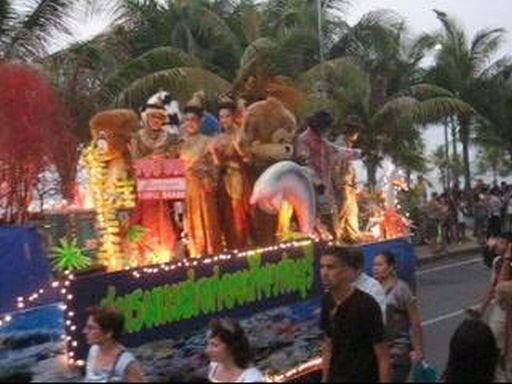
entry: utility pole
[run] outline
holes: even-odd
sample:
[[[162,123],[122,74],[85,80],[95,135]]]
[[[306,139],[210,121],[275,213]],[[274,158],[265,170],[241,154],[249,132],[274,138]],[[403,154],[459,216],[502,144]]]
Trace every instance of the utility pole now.
[[[327,95],[325,69],[324,65],[325,59],[324,60],[323,41],[323,33],[322,4],[322,0],[317,0],[317,6],[318,28],[319,51],[320,71],[320,75],[321,79],[320,84],[321,84],[320,95],[323,101],[325,100]]]

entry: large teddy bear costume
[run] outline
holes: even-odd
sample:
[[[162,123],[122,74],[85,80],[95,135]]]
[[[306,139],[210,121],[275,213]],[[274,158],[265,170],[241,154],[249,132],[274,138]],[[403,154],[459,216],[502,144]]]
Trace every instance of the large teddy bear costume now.
[[[265,100],[256,102],[247,107],[244,119],[244,135],[249,144],[252,157],[252,173],[251,178],[253,183],[267,168],[278,161],[292,159],[294,154],[293,142],[296,133],[297,125],[295,116],[275,97],[269,97]],[[252,238],[257,245],[268,245],[275,242],[275,234],[277,226],[277,217],[266,213],[255,206],[252,207],[251,230]]]

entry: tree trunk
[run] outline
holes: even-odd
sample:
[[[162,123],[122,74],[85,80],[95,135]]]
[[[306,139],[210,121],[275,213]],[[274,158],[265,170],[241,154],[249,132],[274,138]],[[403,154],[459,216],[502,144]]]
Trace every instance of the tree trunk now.
[[[405,175],[407,188],[410,190],[411,188],[412,178],[412,174],[411,176],[412,171],[408,168],[406,168],[405,173],[407,174]]]
[[[460,166],[458,153],[457,142],[457,127],[454,121],[452,120],[451,124],[452,146],[452,165],[453,169],[452,172],[453,180],[450,180],[455,184],[459,182],[460,174]],[[448,188],[450,188],[450,186],[448,183]]]
[[[370,158],[364,162],[367,169],[367,182],[369,186],[370,191],[374,191],[376,187],[377,182],[377,178],[376,176],[379,163],[377,159]]]
[[[470,124],[470,119],[466,117],[459,117],[460,131],[460,137],[462,144],[463,157],[464,177],[464,188],[467,192],[471,187],[471,173],[470,169],[469,148]]]
[[[447,191],[447,174],[446,169],[442,168],[440,168],[440,180],[443,187],[443,191]]]
[[[449,124],[447,120],[446,120],[444,124],[444,128],[445,146],[445,158],[447,163],[445,177],[443,177],[443,186],[447,191],[446,186],[446,185],[450,185],[451,181],[450,180],[450,170],[448,165],[449,163],[449,141],[448,126]]]

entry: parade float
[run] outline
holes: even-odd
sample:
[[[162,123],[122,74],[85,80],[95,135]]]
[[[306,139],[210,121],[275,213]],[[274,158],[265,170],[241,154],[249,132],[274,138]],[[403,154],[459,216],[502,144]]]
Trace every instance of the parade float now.
[[[131,110],[120,109],[100,112],[90,119],[92,141],[85,150],[81,162],[86,172],[79,200],[71,209],[52,213],[54,222],[61,219],[61,233],[48,235],[53,246],[74,258],[83,250],[92,262],[73,266],[99,267],[62,271],[53,281],[30,294],[17,297],[16,304],[19,309],[26,308],[50,291],[58,293],[62,299],[67,361],[70,366],[83,366],[87,351],[83,333],[87,308],[97,305],[113,306],[122,311],[126,319],[125,344],[134,350],[148,370],[151,379],[187,379],[200,376],[206,324],[210,318],[228,316],[240,319],[254,341],[257,363],[273,381],[284,381],[314,367],[319,351],[318,309],[321,292],[317,262],[324,247],[344,232],[343,223],[357,223],[357,202],[354,194],[355,207],[341,208],[333,216],[333,231],[325,230],[318,219],[318,185],[325,181],[313,162],[298,161],[294,144],[297,127],[295,118],[279,100],[272,98],[252,104],[244,113],[244,119],[235,118],[224,127],[224,133],[211,140],[200,134],[201,106],[196,99],[185,106],[185,133],[165,126],[174,120],[169,117],[169,100],[163,92],[150,98],[143,109],[141,119]],[[370,271],[373,256],[384,248],[397,254],[398,275],[414,285],[415,255],[407,236],[408,222],[397,210],[396,190],[403,187],[397,174],[389,172],[382,181],[379,192],[369,203],[371,213],[365,231],[358,232],[356,238],[340,238],[344,243],[361,245],[365,255],[365,270]],[[349,167],[354,151],[325,143],[333,163],[324,166],[337,170]],[[236,113],[238,106],[226,99],[219,109]],[[74,242],[55,244],[65,231]],[[352,174],[348,193],[354,193],[355,183]],[[309,153],[310,159],[317,159],[320,153]]]

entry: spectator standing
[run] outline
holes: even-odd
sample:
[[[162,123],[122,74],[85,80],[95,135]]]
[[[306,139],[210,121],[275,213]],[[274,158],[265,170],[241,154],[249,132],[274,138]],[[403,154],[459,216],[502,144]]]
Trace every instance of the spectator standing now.
[[[385,342],[382,314],[376,301],[368,294],[352,286],[352,282],[355,280],[357,272],[352,266],[358,262],[354,260],[354,254],[339,246],[333,246],[326,249],[320,259],[320,269],[321,279],[326,291],[322,303],[320,326],[324,333],[324,340],[322,360],[324,382],[390,382],[390,364],[388,348]]]
[[[426,204],[428,196],[428,186],[431,186],[430,185],[424,178],[421,174],[417,176],[417,180],[416,183],[413,188],[413,193],[418,200],[418,201],[420,205],[425,204]]]
[[[494,235],[498,234],[501,230],[501,216],[502,202],[499,195],[499,189],[495,187],[491,190],[488,200],[487,204],[488,210],[488,235]]]
[[[485,237],[487,218],[487,209],[485,201],[484,194],[479,193],[474,196],[474,207],[473,205],[474,212],[474,237],[476,237],[479,244],[485,244]]]
[[[438,193],[433,193],[430,201],[427,206],[427,215],[429,223],[428,226],[428,230],[430,241],[431,246],[434,252],[439,252],[445,250],[445,237],[443,231],[443,225],[445,217],[445,210],[446,208],[443,203],[441,197],[436,194]]]
[[[88,310],[88,318],[83,331],[86,337],[87,343],[91,345],[86,363],[86,375],[83,382],[145,382],[144,372],[133,355],[119,342],[124,328],[124,318],[122,314],[116,310],[102,307],[95,307]]]
[[[494,375],[498,360],[499,354],[494,335],[488,326],[478,319],[466,319],[457,328],[450,341],[448,362],[445,370],[444,379],[445,382],[466,382],[485,383],[494,381]]]
[[[227,319],[214,319],[210,321],[209,326],[207,346],[205,351],[211,362],[209,369],[208,378],[210,382],[263,382],[264,378],[261,372],[251,364],[252,359],[252,355],[249,341],[243,329],[237,321],[225,318]]]
[[[405,382],[409,374],[412,364],[420,361],[424,358],[423,349],[423,332],[420,318],[416,303],[416,299],[413,294],[407,283],[398,278],[396,272],[396,262],[394,254],[388,251],[383,251],[375,256],[373,263],[373,275],[381,284],[385,290],[386,298],[386,340],[389,346],[393,371],[392,382]]]
[[[480,304],[475,307],[470,309],[478,316],[482,316],[488,310],[488,323],[495,336],[499,349],[504,352],[505,345],[506,312],[496,303],[495,296],[495,289],[503,273],[502,269],[506,263],[504,263],[505,258],[510,256],[510,244],[512,244],[512,233],[500,233],[494,238],[489,238],[494,241],[490,245],[496,256],[492,262],[492,272],[490,284]]]
[[[504,222],[504,230],[507,231],[512,231],[512,186],[509,185],[506,192],[504,200],[505,213]]]
[[[354,274],[355,279],[352,283],[353,287],[369,294],[375,299],[381,309],[384,323],[386,320],[386,295],[384,290],[380,283],[375,279],[367,274],[363,271],[364,265],[364,255],[360,247],[347,247],[345,251],[351,254],[349,267],[353,268],[355,273]]]

